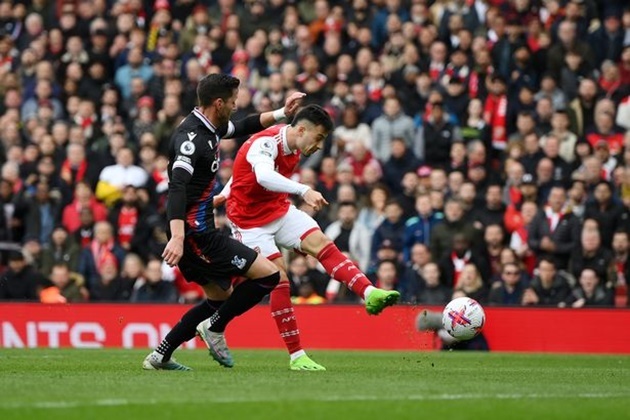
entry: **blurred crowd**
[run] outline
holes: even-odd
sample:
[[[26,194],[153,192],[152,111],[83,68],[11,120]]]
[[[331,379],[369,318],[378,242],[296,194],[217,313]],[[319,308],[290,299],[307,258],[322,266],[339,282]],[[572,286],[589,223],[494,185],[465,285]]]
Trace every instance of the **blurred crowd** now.
[[[0,240],[1,260],[0,299],[52,302],[117,301],[150,302],[195,302],[203,292],[159,260],[166,241],[167,146],[173,129],[195,105],[197,80],[211,72],[228,72],[242,81],[235,118],[279,108],[291,91],[307,92],[307,101],[325,106],[337,123],[325,150],[304,160],[295,178],[323,193],[332,206],[317,213],[297,201],[298,206],[313,215],[341,250],[348,253],[379,287],[400,290],[406,303],[439,305],[464,294],[489,305],[624,306],[628,300],[630,209],[630,7],[625,0],[215,0],[0,0]],[[295,303],[353,302],[357,299],[324,274],[311,257],[287,255]],[[222,140],[218,190],[228,179],[241,139]],[[218,208],[217,224],[228,233],[223,212]]]

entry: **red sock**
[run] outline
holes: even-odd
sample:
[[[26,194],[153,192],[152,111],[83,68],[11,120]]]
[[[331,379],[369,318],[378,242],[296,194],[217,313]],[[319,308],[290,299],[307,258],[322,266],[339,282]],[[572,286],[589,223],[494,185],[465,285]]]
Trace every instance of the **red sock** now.
[[[284,341],[289,353],[292,354],[302,349],[300,341],[299,331],[290,296],[290,288],[289,283],[285,281],[278,284],[270,294],[270,304],[271,314],[275,321],[281,337]]]
[[[328,274],[333,278],[345,284],[351,290],[361,298],[364,298],[364,293],[367,287],[373,285],[369,280],[352,261],[342,254],[334,243],[330,243],[320,251],[316,258],[323,266]]]

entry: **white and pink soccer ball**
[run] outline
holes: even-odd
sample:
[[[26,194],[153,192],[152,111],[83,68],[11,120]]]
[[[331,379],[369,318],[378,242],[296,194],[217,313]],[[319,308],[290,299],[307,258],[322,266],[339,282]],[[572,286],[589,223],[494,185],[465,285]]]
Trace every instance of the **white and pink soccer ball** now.
[[[444,309],[443,314],[442,321],[444,329],[453,337],[458,340],[462,341],[471,339],[481,332],[485,323],[485,314],[483,308],[476,300],[466,297],[461,297],[455,299],[448,303]]]

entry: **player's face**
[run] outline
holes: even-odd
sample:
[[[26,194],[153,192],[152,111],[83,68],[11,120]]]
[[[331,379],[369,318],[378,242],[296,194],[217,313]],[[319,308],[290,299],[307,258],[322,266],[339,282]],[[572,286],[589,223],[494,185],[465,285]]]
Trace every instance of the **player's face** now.
[[[220,120],[219,125],[227,124],[229,121],[232,114],[237,110],[237,106],[236,102],[239,89],[238,88],[233,91],[233,95],[225,100],[221,99],[217,100],[218,116]]]
[[[324,142],[329,133],[321,126],[315,126],[311,124],[301,126],[300,137],[298,140],[298,147],[303,155],[309,156],[323,148]]]

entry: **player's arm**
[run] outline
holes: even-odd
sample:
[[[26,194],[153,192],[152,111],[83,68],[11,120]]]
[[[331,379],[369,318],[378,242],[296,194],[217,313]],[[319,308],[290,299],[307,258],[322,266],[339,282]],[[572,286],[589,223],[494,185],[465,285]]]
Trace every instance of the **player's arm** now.
[[[185,226],[184,222],[186,214],[186,206],[187,200],[186,187],[193,175],[194,171],[194,164],[198,153],[195,143],[185,138],[175,137],[174,139],[176,150],[176,154],[168,189],[167,216],[171,233],[171,238],[166,246],[162,256],[169,266],[173,266],[177,264],[183,255],[183,247],[185,232]]]
[[[222,137],[228,138],[245,136],[259,132],[268,127],[293,116],[299,107],[302,99],[306,94],[301,92],[295,92],[286,99],[284,107],[276,110],[249,116],[241,120],[229,123],[226,133]]]
[[[318,210],[324,205],[329,204],[318,191],[313,190],[307,185],[292,180],[283,176],[274,169],[278,151],[274,140],[270,138],[260,138],[253,143],[247,154],[247,160],[251,165],[257,181],[261,186],[268,190],[276,192],[292,194],[301,196],[307,204]]]
[[[213,207],[216,208],[222,205],[226,202],[230,195],[232,182],[232,177],[230,177],[230,178],[219,194],[215,195],[215,197],[213,197]]]

